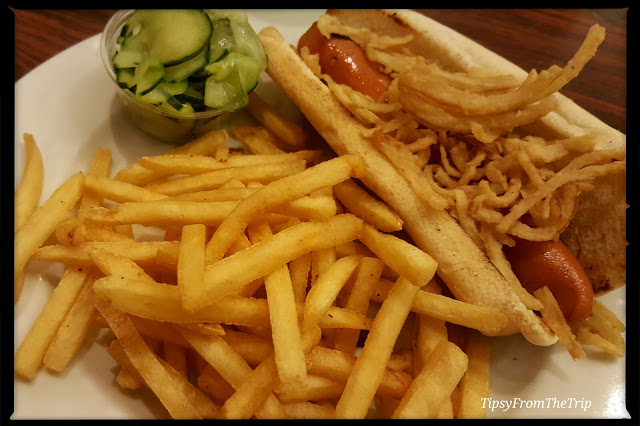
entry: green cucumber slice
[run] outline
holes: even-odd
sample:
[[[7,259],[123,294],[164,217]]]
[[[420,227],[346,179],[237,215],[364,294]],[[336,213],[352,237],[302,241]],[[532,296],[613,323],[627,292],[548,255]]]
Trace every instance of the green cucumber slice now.
[[[204,103],[207,106],[228,111],[233,111],[248,105],[248,94],[257,86],[261,70],[259,64],[254,59],[240,53],[235,52],[231,52],[221,60],[212,64],[207,65],[206,70],[212,74],[207,80],[205,86]]]
[[[203,69],[208,63],[208,56],[209,47],[207,46],[202,52],[195,57],[183,63],[165,68],[165,80],[171,82],[179,81],[187,78],[191,76],[195,73]]]
[[[226,79],[233,70],[237,70],[239,72],[242,89],[249,94],[256,86],[258,82],[260,74],[262,70],[258,62],[251,57],[237,52],[231,52],[221,60],[215,63],[207,65],[206,69],[216,80],[221,81]]]
[[[153,104],[158,105],[168,101],[172,97],[183,93],[190,87],[187,79],[182,81],[173,83],[167,82],[162,82],[151,91],[144,95],[137,97],[142,101]]]
[[[164,75],[164,68],[161,62],[156,59],[145,59],[135,70],[134,77],[134,81],[136,88],[136,95],[141,96],[150,92],[162,82]]]
[[[195,57],[208,45],[214,27],[205,11],[195,9],[183,10],[174,9],[158,10],[153,10],[136,10],[132,18],[140,26],[139,32],[126,39],[114,59],[114,66],[123,67],[133,61],[138,63],[147,58],[152,58],[156,59],[166,66],[177,65]]]
[[[194,113],[194,109],[191,105],[187,104],[182,104],[174,99],[176,98],[171,98],[168,101],[160,105],[159,107],[172,113],[187,115]],[[173,99],[175,101],[170,101]]]
[[[190,87],[184,92],[176,97],[181,101],[185,103],[189,103],[193,105],[202,106],[204,105],[204,96],[201,90],[194,90],[190,84]],[[204,89],[204,84],[203,87]]]
[[[205,87],[204,102],[206,106],[220,110],[233,111],[240,109],[248,104],[248,100],[247,93],[242,89],[242,85],[240,75],[237,69],[233,68],[227,75],[225,79],[221,81],[212,76],[207,79]]]
[[[257,61],[261,70],[266,69],[267,63],[267,57],[263,47],[257,35],[251,26],[247,23],[232,21],[230,22],[233,32],[233,36],[235,41],[234,52],[241,53]]]
[[[130,88],[135,85],[135,81],[134,77],[135,73],[135,68],[121,68],[116,70],[116,80],[119,86],[123,88]]]
[[[235,45],[235,41],[233,35],[230,22],[228,19],[224,18],[212,21],[214,29],[209,46],[209,56],[208,63],[212,63],[221,59],[232,50]]]

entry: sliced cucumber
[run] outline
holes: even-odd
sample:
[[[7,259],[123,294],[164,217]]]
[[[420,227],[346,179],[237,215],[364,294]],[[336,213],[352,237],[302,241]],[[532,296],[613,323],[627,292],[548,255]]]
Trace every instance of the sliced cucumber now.
[[[198,55],[208,44],[212,33],[213,27],[208,15],[201,10],[136,10],[134,14],[135,22],[141,26],[138,34],[133,34],[125,40],[120,50],[114,59],[114,63],[117,67],[121,67],[138,58],[138,63],[147,58],[153,58],[159,60],[164,66],[170,66],[182,63]]]
[[[212,21],[214,28],[210,42],[208,63],[212,63],[221,59],[233,49],[235,42],[229,19],[224,18]]]
[[[258,62],[251,57],[237,52],[231,52],[221,60],[215,63],[207,65],[205,69],[210,73],[215,80],[220,81],[226,80],[231,73],[235,70],[239,71],[240,77],[241,89],[249,93],[256,87],[260,74],[262,70]]]
[[[153,59],[146,59],[135,69],[134,78],[136,89],[136,95],[141,96],[147,94],[159,85],[163,81],[164,73],[164,68],[160,61]]]
[[[192,114],[195,112],[193,107],[188,104],[182,104],[179,102],[175,101],[175,98],[169,98],[174,101],[168,101],[160,105],[160,108],[168,111],[175,114],[180,114],[187,115]]]
[[[145,58],[145,44],[143,39],[131,36],[125,38],[120,47],[113,60],[113,64],[115,68],[132,68],[138,66]]]
[[[267,68],[267,57],[263,47],[257,35],[251,26],[247,23],[231,21],[231,26],[235,43],[234,51],[241,53],[257,61],[262,71]]]
[[[248,104],[248,95],[257,85],[261,70],[259,65],[254,59],[240,53],[232,52],[216,63],[210,64],[205,68],[212,75],[206,80],[204,99],[205,105],[213,108],[229,110],[235,110],[243,107]]]
[[[125,88],[131,88],[136,84],[134,76],[135,74],[135,68],[121,68],[116,70],[116,80],[119,86]]]
[[[202,92],[203,91],[195,90],[190,86],[187,90],[178,96],[176,97],[180,100],[186,103],[189,103],[193,105],[202,106],[204,105],[204,96]]]
[[[209,47],[207,46],[202,52],[195,57],[181,64],[180,64],[165,68],[165,80],[171,82],[179,81],[187,78],[204,68],[208,63],[208,57]]]
[[[239,52],[251,57],[257,61],[263,69],[267,66],[267,57],[256,33],[250,25],[247,14],[244,10],[226,9],[207,9],[206,12],[214,23],[214,33],[215,31],[215,21],[226,19],[228,21],[231,28],[234,45],[229,51]]]
[[[206,82],[204,98],[204,102],[206,106],[217,109],[230,111],[234,111],[248,105],[248,100],[247,93],[242,89],[242,85],[240,75],[237,69],[233,68],[227,75],[225,79],[220,81],[213,76],[209,77]]]
[[[169,105],[178,111],[182,110],[183,106],[187,105],[182,103],[177,98],[172,96],[173,97],[168,98],[166,102]]]
[[[182,81],[173,83],[166,82],[162,82],[159,84],[151,91],[144,95],[137,97],[141,100],[145,102],[157,105],[164,103],[174,96],[182,94],[190,87],[187,79]]]

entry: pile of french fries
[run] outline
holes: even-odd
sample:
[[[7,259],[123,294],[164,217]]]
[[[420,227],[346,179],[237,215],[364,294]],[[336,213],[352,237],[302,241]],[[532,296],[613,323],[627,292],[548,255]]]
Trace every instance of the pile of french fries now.
[[[322,151],[305,149],[307,137],[304,130],[273,111],[266,103],[252,102],[251,112],[260,125],[231,127],[231,133],[247,147],[244,151],[229,149],[227,130],[214,130],[161,156],[145,157],[111,175],[111,151],[98,149],[88,171],[75,173],[39,206],[43,175],[41,157],[33,136],[25,134],[26,162],[23,177],[16,192],[15,301],[20,297],[25,267],[30,258],[65,264],[64,274],[15,354],[15,375],[31,381],[44,365],[49,371],[63,372],[78,354],[92,327],[103,328],[114,337],[107,351],[119,366],[116,382],[125,389],[150,388],[175,419],[360,418],[484,418],[483,398],[489,395],[489,341],[481,333],[496,334],[508,321],[500,311],[459,301],[444,295],[435,275],[437,264],[429,255],[398,236],[403,222],[392,210],[361,187],[357,179],[368,172],[362,159],[351,155],[328,159]]]

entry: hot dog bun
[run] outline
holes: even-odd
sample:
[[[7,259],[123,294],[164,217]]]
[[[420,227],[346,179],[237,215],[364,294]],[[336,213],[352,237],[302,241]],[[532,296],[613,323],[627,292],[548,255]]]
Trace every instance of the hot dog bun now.
[[[259,36],[269,57],[267,72],[297,106],[320,134],[338,155],[353,154],[361,156],[367,164],[369,173],[361,179],[363,183],[390,205],[403,220],[407,231],[418,247],[426,251],[438,261],[438,274],[458,299],[487,306],[497,307],[510,319],[510,323],[500,334],[509,334],[520,331],[527,340],[536,345],[549,345],[557,342],[557,337],[539,318],[533,311],[527,309],[503,277],[451,216],[447,212],[433,209],[420,199],[407,182],[380,152],[361,133],[362,125],[352,117],[328,89],[303,62],[295,50],[288,44],[274,27],[267,27],[260,32]],[[455,256],[465,250],[473,262],[459,261]]]

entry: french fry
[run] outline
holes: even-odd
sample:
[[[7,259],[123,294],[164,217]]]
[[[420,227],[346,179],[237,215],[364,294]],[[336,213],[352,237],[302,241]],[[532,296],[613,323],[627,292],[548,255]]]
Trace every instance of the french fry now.
[[[380,383],[397,337],[407,317],[414,298],[419,288],[402,276],[395,284],[377,314],[362,351],[357,360],[345,386],[344,390],[336,407],[336,418],[364,418],[368,412],[368,408]]]
[[[80,246],[86,242],[95,242],[99,241],[104,242],[133,242],[134,238],[124,235],[113,230],[109,227],[85,221],[81,221],[73,230],[73,237],[71,243],[76,246]]]
[[[192,192],[182,194],[169,197],[169,200],[182,201],[198,201],[202,202],[225,201],[237,201],[246,198],[258,190],[260,188],[252,187],[246,187],[241,181],[237,180],[242,186],[227,186],[228,182],[233,182],[236,180],[232,179],[223,185],[217,189]]]
[[[188,343],[184,337],[172,327],[168,323],[149,319],[132,315],[128,315],[137,331],[144,337],[158,340],[164,343],[168,343],[186,348],[190,347]]]
[[[146,281],[146,282],[155,283],[155,281],[141,268],[132,260],[123,256],[100,247],[92,246],[88,246],[86,249],[89,255],[98,268],[106,275],[111,275]]]
[[[425,366],[415,378],[393,414],[392,418],[434,418],[441,408],[440,404],[444,401],[449,399],[452,392],[462,377],[467,367],[468,359],[464,352],[455,345],[447,341],[441,341],[434,349],[429,357]]]
[[[176,195],[191,192],[214,189],[219,187],[230,179],[235,178],[240,180],[244,183],[254,181],[264,183],[272,182],[287,176],[301,172],[305,169],[306,161],[302,160],[289,162],[271,163],[240,167],[235,167],[208,172],[161,181],[149,183],[144,188],[159,193],[169,195]]]
[[[99,176],[88,174],[85,178],[85,186],[86,190],[101,197],[118,203],[129,202],[135,202],[152,201],[164,199],[169,196],[154,192],[139,186],[134,185],[126,182],[110,179],[104,176]]]
[[[387,265],[396,272],[401,275],[406,277],[411,282],[420,287],[424,285],[432,279],[437,269],[437,263],[430,255],[413,245],[391,234],[385,234],[377,230],[370,225],[366,224],[359,239]]]
[[[185,376],[177,370],[172,367],[169,363],[156,356],[158,360],[169,373],[177,385],[203,419],[216,419],[220,418],[220,408],[214,403],[203,393],[189,382]]]
[[[134,236],[132,224],[122,224],[120,225],[114,225],[112,226],[113,230],[119,233],[132,239],[134,239]]]
[[[305,147],[307,136],[302,127],[285,117],[267,103],[257,93],[253,92],[249,94],[249,103],[247,107],[248,112],[261,124],[272,133],[291,146],[297,148]]]
[[[541,301],[544,307],[540,311],[543,320],[554,332],[558,336],[558,340],[568,351],[573,359],[586,357],[586,355],[566,321],[555,298],[549,289],[546,286],[534,291],[534,296]]]
[[[308,373],[329,378],[337,381],[346,382],[353,369],[357,358],[355,355],[344,353],[333,349],[316,346],[307,356]],[[400,399],[406,392],[412,380],[411,376],[405,372],[393,370],[387,366],[384,371],[382,379],[380,384],[376,391],[376,395],[382,395]]]
[[[242,357],[236,352],[221,338],[217,336],[204,336],[185,329],[179,329],[180,333],[187,339],[192,346],[208,363],[214,367],[217,371],[234,389],[238,389],[246,380],[250,375],[252,371],[250,367]],[[279,402],[273,395],[269,395],[261,406],[256,411],[256,417],[261,418],[285,418],[286,414]]]
[[[81,223],[82,223],[82,219],[77,216],[72,216],[65,219],[58,224],[55,229],[55,235],[58,242],[62,244],[69,245],[73,244],[73,238],[76,227]]]
[[[106,250],[132,260],[138,263],[144,263],[155,262],[157,256],[160,250],[169,248],[175,246],[177,254],[178,243],[169,241],[155,241],[143,242],[139,241],[127,242],[104,242],[91,242],[83,243],[82,247],[77,247],[61,245],[52,245],[39,248],[34,254],[33,258],[57,262],[69,265],[88,266],[92,265],[93,261],[89,255],[88,251],[92,248],[97,248]]]
[[[375,198],[357,184],[353,179],[350,179],[333,186],[334,193],[337,198],[349,211],[362,219],[367,223],[373,226],[383,232],[392,232],[402,230],[402,220],[389,206]]]
[[[252,154],[259,155],[264,154],[268,155],[273,154],[280,154],[286,152],[279,147],[275,136],[271,134],[268,130],[261,126],[248,126],[236,125],[231,127],[232,134],[244,144]]]
[[[265,277],[264,282],[267,296],[275,359],[280,382],[294,382],[304,379],[307,373],[296,304],[293,291],[293,286],[287,265],[283,264]],[[250,240],[255,243],[273,235],[269,225],[265,222],[259,222],[249,226],[247,230]]]
[[[178,286],[180,293],[182,306],[189,311],[194,311],[195,301],[203,296],[204,291],[205,245],[205,237],[206,229],[204,224],[191,224],[183,226],[182,233],[182,237],[180,242],[179,255],[177,267],[177,274]]]
[[[186,378],[187,376],[187,369],[185,348],[170,342],[164,341],[163,346],[164,359],[173,369],[181,375]]]
[[[273,344],[272,339],[262,337],[247,333],[231,330],[227,330],[222,338],[236,351],[245,359],[250,366],[255,367],[273,353]],[[188,324],[183,324],[183,328]]]
[[[133,365],[132,365],[124,351],[117,340],[115,338],[108,347],[106,352],[120,365],[120,370],[116,378],[116,382],[124,389],[137,389],[145,386],[144,381]]]
[[[433,317],[445,321],[478,330],[485,333],[495,334],[501,330],[506,326],[508,321],[507,317],[498,310],[493,308],[471,304],[437,294],[429,293],[421,289],[414,299],[411,310],[419,314]],[[372,294],[372,300],[379,302],[384,301],[393,284],[387,280],[381,279],[374,285],[374,290]]]
[[[40,368],[47,349],[54,338],[82,287],[87,278],[87,272],[81,268],[68,268],[50,297],[23,340],[15,355],[14,368],[16,375],[27,380],[32,380]]]
[[[295,384],[281,384],[277,386],[275,391],[279,400],[284,403],[291,402],[298,402],[313,401],[323,399],[332,399],[340,397],[345,386],[344,382],[331,379],[326,377],[310,374],[304,382]]]
[[[105,318],[119,341],[128,358],[152,391],[156,394],[171,416],[176,419],[198,419],[202,418],[192,405],[166,369],[149,349],[127,315],[118,311],[102,299],[96,297],[96,307]]]
[[[335,247],[331,246],[331,247],[322,248],[311,252],[311,286],[313,286],[317,280],[317,278],[329,268],[336,261],[337,255]]]
[[[108,177],[110,173],[112,156],[111,151],[107,149],[98,148],[95,153],[88,172],[86,176]],[[103,197],[85,191],[80,201],[78,208],[77,217],[83,219],[90,208],[94,206],[100,206],[103,201]]]
[[[121,369],[118,374],[116,378],[116,382],[124,389],[138,389],[144,386],[143,381],[135,376],[129,370]]]
[[[273,353],[257,366],[247,379],[223,405],[222,410],[225,418],[250,418],[259,404],[271,395],[273,390],[280,383],[277,363],[275,353]],[[321,330],[317,327],[315,327],[302,335],[302,349],[305,354],[318,344],[321,337]],[[307,374],[306,376],[295,381],[290,381],[285,383],[295,385],[300,383],[307,379]]]
[[[186,144],[172,150],[166,153],[168,155],[210,155],[214,153],[217,145],[226,144],[229,136],[225,130],[213,130]],[[137,163],[133,163],[119,171],[116,175],[114,179],[140,186],[143,186],[166,175],[165,173],[147,169]]]
[[[148,169],[154,170],[168,174],[185,174],[190,175],[204,173],[217,170],[234,167],[242,167],[276,163],[304,160],[308,163],[316,163],[320,158],[321,152],[316,150],[307,150],[289,153],[275,154],[251,155],[240,155],[232,156],[223,161],[207,156],[181,155],[167,155],[151,157],[142,157],[137,163]]]
[[[240,202],[237,207],[218,227],[207,245],[207,262],[212,263],[222,258],[229,246],[241,231],[245,229],[250,221],[271,207],[283,204],[299,198],[316,190],[333,185],[347,179],[351,176],[357,176],[366,173],[364,162],[360,157],[352,156],[345,156],[327,161],[290,176],[284,177],[268,185]]]
[[[96,279],[103,275],[97,271],[92,271],[88,276],[84,285],[61,325],[58,329],[57,333],[49,345],[45,353],[43,360],[43,364],[50,370],[59,372],[64,371],[71,361],[78,353],[82,345],[91,325],[96,312],[94,300],[93,285]]]
[[[197,380],[198,387],[203,391],[209,394],[215,403],[222,404],[235,392],[235,390],[212,366],[204,361],[205,365]]]
[[[181,305],[179,291],[176,286],[114,276],[108,276],[95,281],[94,290],[98,295],[108,298],[115,307],[124,312],[144,318],[175,323],[196,323],[207,322],[249,326],[254,327],[269,327],[269,322],[268,302],[264,299],[235,296],[227,296],[199,311],[192,313],[183,309]],[[330,307],[320,323],[321,328],[346,328],[367,329],[371,327],[370,320],[366,316],[336,307]],[[298,311],[299,321],[302,317],[303,306],[298,304]]]
[[[409,348],[397,349],[398,347],[402,347],[401,343],[402,333],[401,329],[401,333],[394,349],[399,352],[392,352],[392,353],[386,365],[386,366],[392,370],[401,372],[409,370],[413,367],[414,361],[413,351]],[[413,327],[411,317],[409,317],[406,323],[403,328],[413,331]]]
[[[229,158],[230,154],[230,152],[229,147],[225,144],[221,144],[216,146],[213,154],[213,158],[220,161],[225,161]]]
[[[369,305],[369,301],[373,292],[375,283],[377,282],[384,267],[384,263],[380,259],[369,257],[363,257],[360,261],[356,273],[353,285],[344,308],[359,313],[366,314]],[[348,354],[353,354],[356,348],[360,332],[357,330],[345,330],[337,330],[334,341],[334,348]]]
[[[59,187],[42,206],[32,213],[22,226],[15,232],[14,247],[14,304],[19,299],[22,289],[23,281],[19,279],[28,261],[39,247],[43,244],[55,229],[58,223],[62,221],[76,204],[82,195],[84,176],[81,172],[74,175]]]
[[[375,254],[364,245],[364,244],[357,240],[348,242],[335,246],[336,257],[338,258],[348,256],[359,255],[365,257],[375,257]]]
[[[205,269],[205,280],[207,288],[207,297],[202,299],[199,307],[204,307],[254,280],[271,272],[280,266],[306,253],[322,248],[330,247],[336,244],[356,239],[361,232],[362,221],[352,215],[339,215],[325,222],[304,222],[284,230],[244,250],[210,265]],[[217,241],[214,234],[209,244],[213,241]],[[237,238],[237,233],[233,232],[234,238]],[[217,251],[222,248],[215,246]],[[290,243],[296,241],[295,245]],[[256,263],[259,258],[260,262]]]
[[[212,335],[225,336],[226,332],[223,327],[219,324],[211,323],[206,323],[202,322],[204,323],[184,324],[183,323],[183,327],[196,331],[202,334],[208,335]]]
[[[417,315],[417,322],[414,353],[414,371],[419,372],[426,364],[428,358],[437,344],[448,339],[445,321],[424,315]]]
[[[466,419],[470,418],[475,419],[484,418],[486,410],[483,406],[483,398],[488,398],[490,394],[489,381],[489,370],[490,344],[486,338],[474,332],[468,332],[466,338],[466,342],[464,350],[468,358],[468,367],[459,384],[459,392],[457,406],[457,418],[461,418]]]
[[[14,232],[16,232],[26,221],[29,216],[37,210],[41,196],[44,177],[44,169],[41,152],[32,134],[25,133],[23,136],[25,147],[25,155],[26,159],[21,179],[15,193],[15,203]]]
[[[296,217],[303,220],[316,221],[325,221],[336,215],[337,211],[337,206],[334,199],[326,196],[320,197],[314,197],[306,196],[300,198],[273,208],[269,210],[275,213],[288,216]]]
[[[297,303],[303,303],[306,297],[309,280],[311,265],[311,253],[306,253],[294,259],[289,262],[289,272],[291,277],[294,294],[294,298]]]
[[[316,326],[329,307],[333,304],[340,291],[360,262],[360,257],[345,257],[338,260],[319,276],[314,284],[309,291],[305,300],[304,307],[304,316],[301,328],[304,331]]]
[[[164,226],[173,225],[182,226],[190,224],[202,224],[212,226],[218,226],[236,206],[237,202],[230,201],[224,202],[195,202],[160,200],[159,201],[137,202],[126,202],[113,209],[97,207],[90,210],[87,214],[87,219],[96,223],[110,225],[131,223],[147,226]]]

